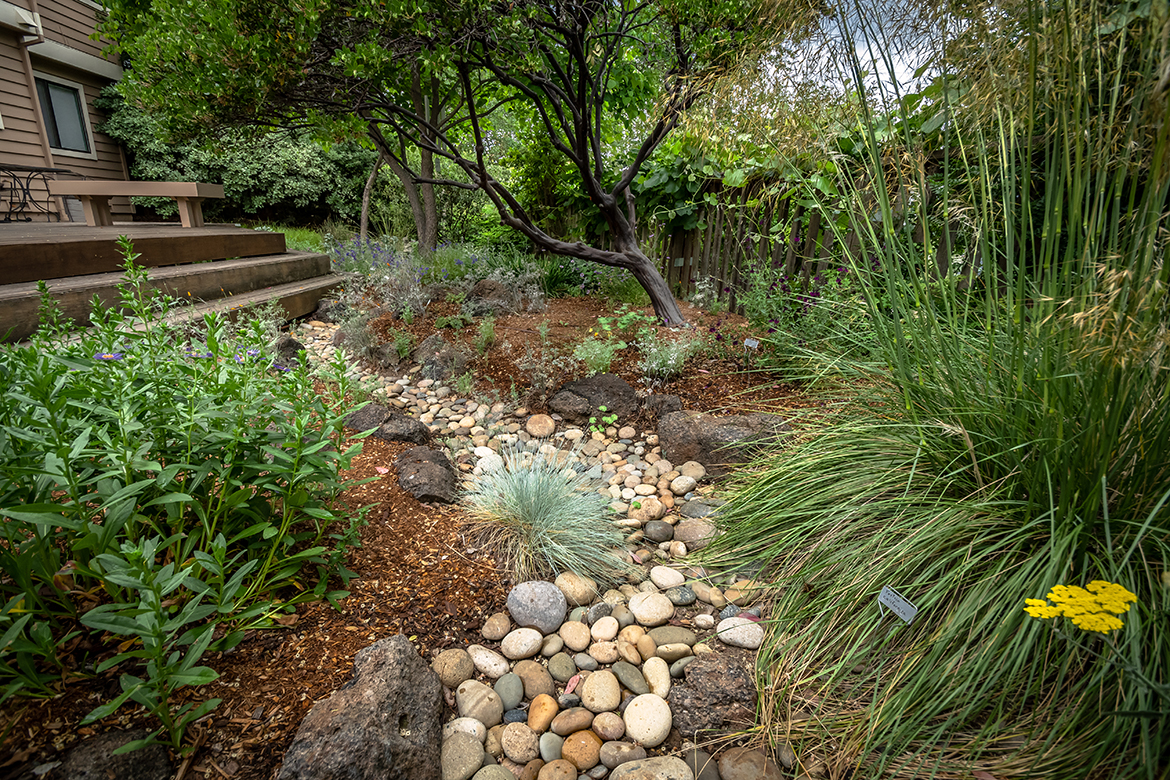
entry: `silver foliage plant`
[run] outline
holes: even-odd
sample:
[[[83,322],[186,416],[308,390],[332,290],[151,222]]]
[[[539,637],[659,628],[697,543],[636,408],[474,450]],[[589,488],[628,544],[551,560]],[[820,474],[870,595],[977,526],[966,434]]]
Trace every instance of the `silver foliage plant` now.
[[[473,487],[464,492],[463,503],[468,508],[470,529],[483,547],[494,554],[501,565],[509,570],[518,582],[570,572],[591,578],[603,585],[618,581],[630,570],[621,535],[609,516],[608,497],[600,494],[601,481],[589,477],[573,450],[533,451],[508,447],[501,455],[502,462],[478,476]]]

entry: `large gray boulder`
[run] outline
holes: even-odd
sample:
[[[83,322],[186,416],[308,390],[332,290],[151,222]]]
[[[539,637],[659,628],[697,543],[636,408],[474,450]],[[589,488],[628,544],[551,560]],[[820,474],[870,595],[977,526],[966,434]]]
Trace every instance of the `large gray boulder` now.
[[[591,417],[599,420],[615,414],[619,423],[633,418],[639,411],[640,403],[635,391],[627,382],[613,374],[598,374],[587,378],[566,383],[553,395],[548,404],[550,410],[560,415],[568,422],[588,425]],[[605,407],[605,411],[600,411],[600,407]]]
[[[397,635],[360,650],[355,659],[353,680],[324,700],[316,703],[303,721],[280,769],[277,780],[439,780],[442,700],[442,687],[438,678],[403,635]]]
[[[403,452],[395,462],[400,486],[409,492],[418,500],[424,502],[453,503],[457,494],[458,484],[455,468],[445,454],[422,445]]]
[[[762,444],[792,429],[779,417],[766,414],[755,414],[720,417],[693,411],[681,411],[665,414],[659,419],[658,430],[662,456],[673,464],[695,461],[704,465],[710,475],[724,475],[731,465],[747,462]]]

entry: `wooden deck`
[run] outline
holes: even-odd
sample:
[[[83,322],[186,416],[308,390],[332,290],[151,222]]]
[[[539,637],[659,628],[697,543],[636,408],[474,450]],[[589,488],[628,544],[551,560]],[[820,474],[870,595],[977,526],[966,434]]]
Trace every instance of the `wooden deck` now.
[[[135,262],[146,267],[159,267],[234,258],[283,254],[286,249],[284,235],[229,225],[209,225],[199,228],[184,228],[177,224],[161,223],[116,223],[110,227],[91,227],[78,223],[0,223],[0,285],[114,272],[124,262],[115,241],[123,234],[133,239],[134,251],[142,255]]]

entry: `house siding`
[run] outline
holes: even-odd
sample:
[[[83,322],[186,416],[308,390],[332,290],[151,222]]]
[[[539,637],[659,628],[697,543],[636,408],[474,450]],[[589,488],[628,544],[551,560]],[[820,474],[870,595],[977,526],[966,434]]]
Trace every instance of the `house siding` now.
[[[15,165],[48,166],[66,169],[86,178],[105,180],[126,180],[123,152],[115,141],[95,130],[106,118],[92,106],[100,91],[111,81],[103,76],[63,64],[38,54],[38,43],[27,46],[32,68],[37,73],[75,83],[82,87],[91,129],[91,140],[96,160],[57,153],[47,156],[42,145],[34,108],[35,90],[28,82],[19,45],[20,37],[14,32],[0,29],[0,114],[3,118],[3,128],[0,132],[0,161]],[[97,10],[87,5],[67,0],[41,1],[37,7],[46,39],[94,57],[100,57],[104,42],[88,40],[97,22]],[[49,199],[47,189],[33,185],[33,196],[41,206],[47,206],[55,215],[59,204]],[[124,216],[134,212],[127,198],[116,198],[111,201],[111,210]],[[27,9],[31,4],[26,0],[8,1]],[[36,212],[29,214],[35,219],[49,218]],[[7,209],[7,202],[0,202],[0,213]]]

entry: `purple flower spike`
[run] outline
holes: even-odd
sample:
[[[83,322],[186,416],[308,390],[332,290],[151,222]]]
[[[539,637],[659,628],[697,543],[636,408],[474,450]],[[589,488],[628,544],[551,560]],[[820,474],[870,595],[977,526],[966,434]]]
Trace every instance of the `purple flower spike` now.
[[[96,353],[93,359],[105,361],[111,361],[122,360],[124,357],[124,353],[114,353],[105,352],[101,353]]]

